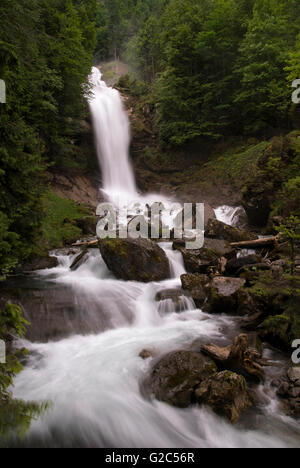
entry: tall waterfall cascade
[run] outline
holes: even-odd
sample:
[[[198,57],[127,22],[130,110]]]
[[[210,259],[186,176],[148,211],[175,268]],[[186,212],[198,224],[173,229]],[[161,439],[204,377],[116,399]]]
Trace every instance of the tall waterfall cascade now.
[[[205,407],[194,405],[184,409],[179,409],[157,400],[147,399],[141,390],[141,385],[153,364],[152,358],[144,360],[140,355],[142,350],[151,350],[155,359],[173,350],[198,348],[200,342],[227,345],[237,333],[236,318],[223,314],[208,314],[197,308],[193,300],[182,293],[180,276],[186,272],[181,252],[173,250],[171,241],[159,243],[169,260],[171,277],[165,281],[144,283],[117,280],[108,269],[98,249],[89,249],[86,260],[74,271],[70,267],[80,251],[75,249],[68,252],[64,249],[53,253],[58,259],[58,267],[40,271],[28,279],[42,288],[34,296],[35,302],[42,295],[45,318],[42,328],[54,326],[57,332],[62,325],[69,331],[61,337],[47,335],[45,340],[32,339],[23,343],[31,352],[22,372],[17,375],[12,391],[15,398],[27,401],[51,402],[49,410],[34,420],[21,443],[25,446],[64,447],[183,448],[218,447],[299,447],[300,429],[297,422],[281,413],[276,396],[269,384],[270,379],[258,387],[261,405],[248,421],[243,420],[237,425],[233,425]],[[150,201],[163,201],[161,195],[139,196],[129,158],[130,131],[128,118],[118,91],[108,87],[102,80],[100,70],[94,66],[91,75],[92,93],[89,99],[98,156],[102,174],[102,188],[111,202],[137,200],[144,204]],[[233,208],[222,205],[216,212],[217,217],[230,225],[236,222],[238,211]],[[178,304],[173,303],[172,296],[160,296],[169,291],[178,293]],[[54,306],[49,314],[49,297]],[[29,295],[30,289],[26,282],[25,293]],[[270,367],[267,372],[276,372]]]
[[[130,131],[129,120],[118,91],[106,85],[98,68],[93,67],[89,80],[92,85],[91,95],[89,98],[89,104],[92,116],[96,147],[97,154],[102,174],[103,191],[107,194],[110,199],[122,198],[129,199],[137,198],[137,191],[133,171],[129,159]]]

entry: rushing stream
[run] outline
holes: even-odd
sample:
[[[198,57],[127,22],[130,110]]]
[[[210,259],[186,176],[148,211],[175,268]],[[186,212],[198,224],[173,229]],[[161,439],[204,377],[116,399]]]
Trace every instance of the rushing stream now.
[[[192,300],[182,297],[180,314],[175,311],[171,300],[156,301],[156,294],[165,289],[180,287],[180,275],[185,272],[181,253],[172,250],[171,243],[161,243],[170,263],[172,278],[159,283],[141,283],[116,280],[106,267],[97,249],[90,249],[88,260],[74,272],[69,268],[77,253],[54,252],[60,262],[58,267],[32,274],[30,286],[27,281],[24,296],[28,296],[30,289],[40,291],[33,296],[40,299],[42,316],[38,328],[45,328],[50,319],[47,301],[51,298],[61,323],[65,325],[63,336],[58,332],[57,336],[39,335],[24,343],[31,352],[24,369],[15,379],[14,396],[26,400],[51,401],[51,408],[42,416],[33,422],[23,441],[12,441],[12,445],[60,447],[233,447],[277,447],[298,446],[300,441],[300,428],[296,421],[281,414],[278,408],[278,403],[268,382],[257,389],[260,404],[243,416],[238,424],[232,425],[205,408],[196,406],[185,409],[177,409],[161,402],[144,398],[140,390],[140,384],[150,367],[153,359],[142,360],[138,355],[142,349],[152,349],[158,354],[189,346],[196,340],[227,345],[238,332],[237,319],[225,315],[209,315],[196,308]],[[138,198],[133,173],[128,159],[129,123],[118,92],[105,86],[98,69],[93,69],[94,97],[90,103],[103,178],[103,188],[112,200],[125,193]],[[27,316],[33,318],[35,301],[27,309]],[[276,375],[276,368],[267,368],[267,374]],[[274,359],[284,359],[267,349]],[[232,210],[227,222],[234,224]],[[20,278],[19,289],[24,287]]]

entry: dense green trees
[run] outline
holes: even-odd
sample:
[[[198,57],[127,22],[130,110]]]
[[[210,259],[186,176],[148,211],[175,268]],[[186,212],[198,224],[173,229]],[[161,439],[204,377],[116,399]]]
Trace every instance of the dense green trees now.
[[[59,163],[72,146],[70,142],[76,119],[80,118],[84,111],[83,86],[91,66],[96,31],[94,22],[97,0],[54,0],[50,2],[43,0],[2,0],[0,7],[0,78],[5,80],[7,89],[7,103],[0,105],[0,277],[19,262],[29,256],[35,247],[35,241],[43,215],[41,207],[41,195],[45,187],[42,177],[47,163]]]
[[[291,51],[295,43],[295,30],[292,25],[297,20],[292,17],[290,8],[295,2],[279,0],[256,0],[253,15],[248,25],[247,32],[240,48],[240,55],[237,61],[236,71],[240,79],[240,87],[236,96],[235,102],[240,110],[243,118],[243,126],[246,133],[261,131],[266,132],[268,128],[277,129],[287,125],[287,117],[291,99],[291,92],[287,84],[287,75],[284,69]]]
[[[163,142],[180,145],[199,136],[216,138],[230,134],[259,135],[268,136],[290,126],[289,115],[292,78],[300,78],[299,61],[299,25],[300,4],[298,0],[148,0],[133,2],[115,0],[107,10],[111,10],[109,27],[111,31],[112,11],[118,12],[119,38],[118,49],[137,71],[140,78],[152,84],[153,100],[157,109],[157,125]]]
[[[0,78],[5,80],[7,87],[7,104],[0,104],[0,272],[4,274],[32,251],[42,218],[41,196],[45,186],[42,177],[48,164],[62,165],[74,157],[74,137],[78,122],[87,110],[83,96],[86,90],[84,84],[94,57],[96,61],[122,56],[130,63],[138,78],[145,81],[150,92],[149,99],[156,110],[156,123],[162,142],[168,145],[181,145],[200,137],[215,139],[229,135],[249,135],[268,136],[290,127],[297,119],[291,111],[292,81],[300,77],[300,26],[299,22],[300,4],[298,0],[51,0],[2,0],[0,7]]]

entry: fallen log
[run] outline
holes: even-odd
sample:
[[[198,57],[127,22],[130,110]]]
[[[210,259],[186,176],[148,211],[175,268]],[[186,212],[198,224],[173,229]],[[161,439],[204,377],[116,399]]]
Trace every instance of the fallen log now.
[[[245,374],[249,377],[257,381],[261,381],[264,380],[264,372],[259,362],[261,359],[261,355],[254,349],[250,348],[248,338],[246,334],[241,334],[234,338],[233,344],[222,348],[213,344],[199,346],[201,351],[215,361],[217,365],[226,370],[230,370],[237,373]]]
[[[88,241],[73,243],[72,246],[77,247],[81,246],[80,247],[84,246],[89,247],[97,246],[99,241],[98,240],[97,238],[96,240]]]
[[[276,244],[278,240],[278,236],[272,236],[270,237],[266,237],[254,240],[245,241],[230,243],[231,248],[232,247],[249,248],[256,249],[266,247],[264,246],[274,245]]]

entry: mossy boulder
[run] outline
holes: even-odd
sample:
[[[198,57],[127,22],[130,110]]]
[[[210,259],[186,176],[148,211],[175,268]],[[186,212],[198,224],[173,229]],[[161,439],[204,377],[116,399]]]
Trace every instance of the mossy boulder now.
[[[209,238],[213,238],[222,239],[229,242],[237,242],[250,240],[254,240],[258,237],[256,235],[249,231],[239,229],[226,224],[216,219],[210,219],[207,224],[205,231],[205,236]]]
[[[300,322],[299,303],[295,301],[294,304],[294,310],[292,311],[288,309],[282,314],[268,317],[260,324],[258,329],[260,338],[269,342],[273,345],[283,350],[290,351],[292,343],[295,339],[299,339],[300,335]]]
[[[221,257],[232,258],[235,254],[234,250],[231,248],[227,242],[219,239],[215,239],[205,238],[203,247],[199,249],[185,249],[185,239],[178,239],[173,242],[173,249],[178,250],[182,253],[185,266],[188,273],[207,273],[210,268],[217,269],[220,263]]]
[[[145,390],[159,400],[180,408],[184,408],[190,405],[194,399],[194,390],[203,380],[216,372],[216,366],[214,362],[200,353],[183,350],[178,350],[167,354],[156,363],[144,383]]]
[[[248,391],[245,379],[241,376],[235,373],[225,370],[225,371],[217,373],[202,381],[195,392],[196,401],[200,404],[205,404],[212,408],[217,414],[224,416],[231,422],[236,422],[239,418],[241,413],[252,405],[252,400]]]
[[[252,285],[247,291],[252,300],[255,305],[255,311],[257,312],[253,317],[253,322],[250,316],[247,320],[248,324],[246,328],[250,329],[254,329],[258,328],[260,338],[279,348],[290,352],[292,341],[300,337],[300,324],[299,301],[300,297],[299,280],[297,276],[292,277],[286,274],[274,276],[273,271],[267,271],[263,272],[259,272],[258,277]]]
[[[206,288],[209,284],[209,280],[208,276],[201,274],[185,274],[181,276],[181,281],[183,290],[187,292],[194,300],[195,304],[198,308],[202,308],[207,296]]]
[[[208,299],[205,305],[205,310],[212,313],[221,313],[238,314],[241,310],[239,306],[239,294],[246,282],[246,280],[242,278],[231,278],[227,277],[217,276],[211,280],[209,288],[207,288],[208,294]]]
[[[102,257],[108,268],[119,279],[144,282],[161,281],[170,278],[170,268],[168,259],[164,251],[153,241],[146,239],[119,239],[121,238],[111,239],[107,238],[99,241],[99,246]]]

